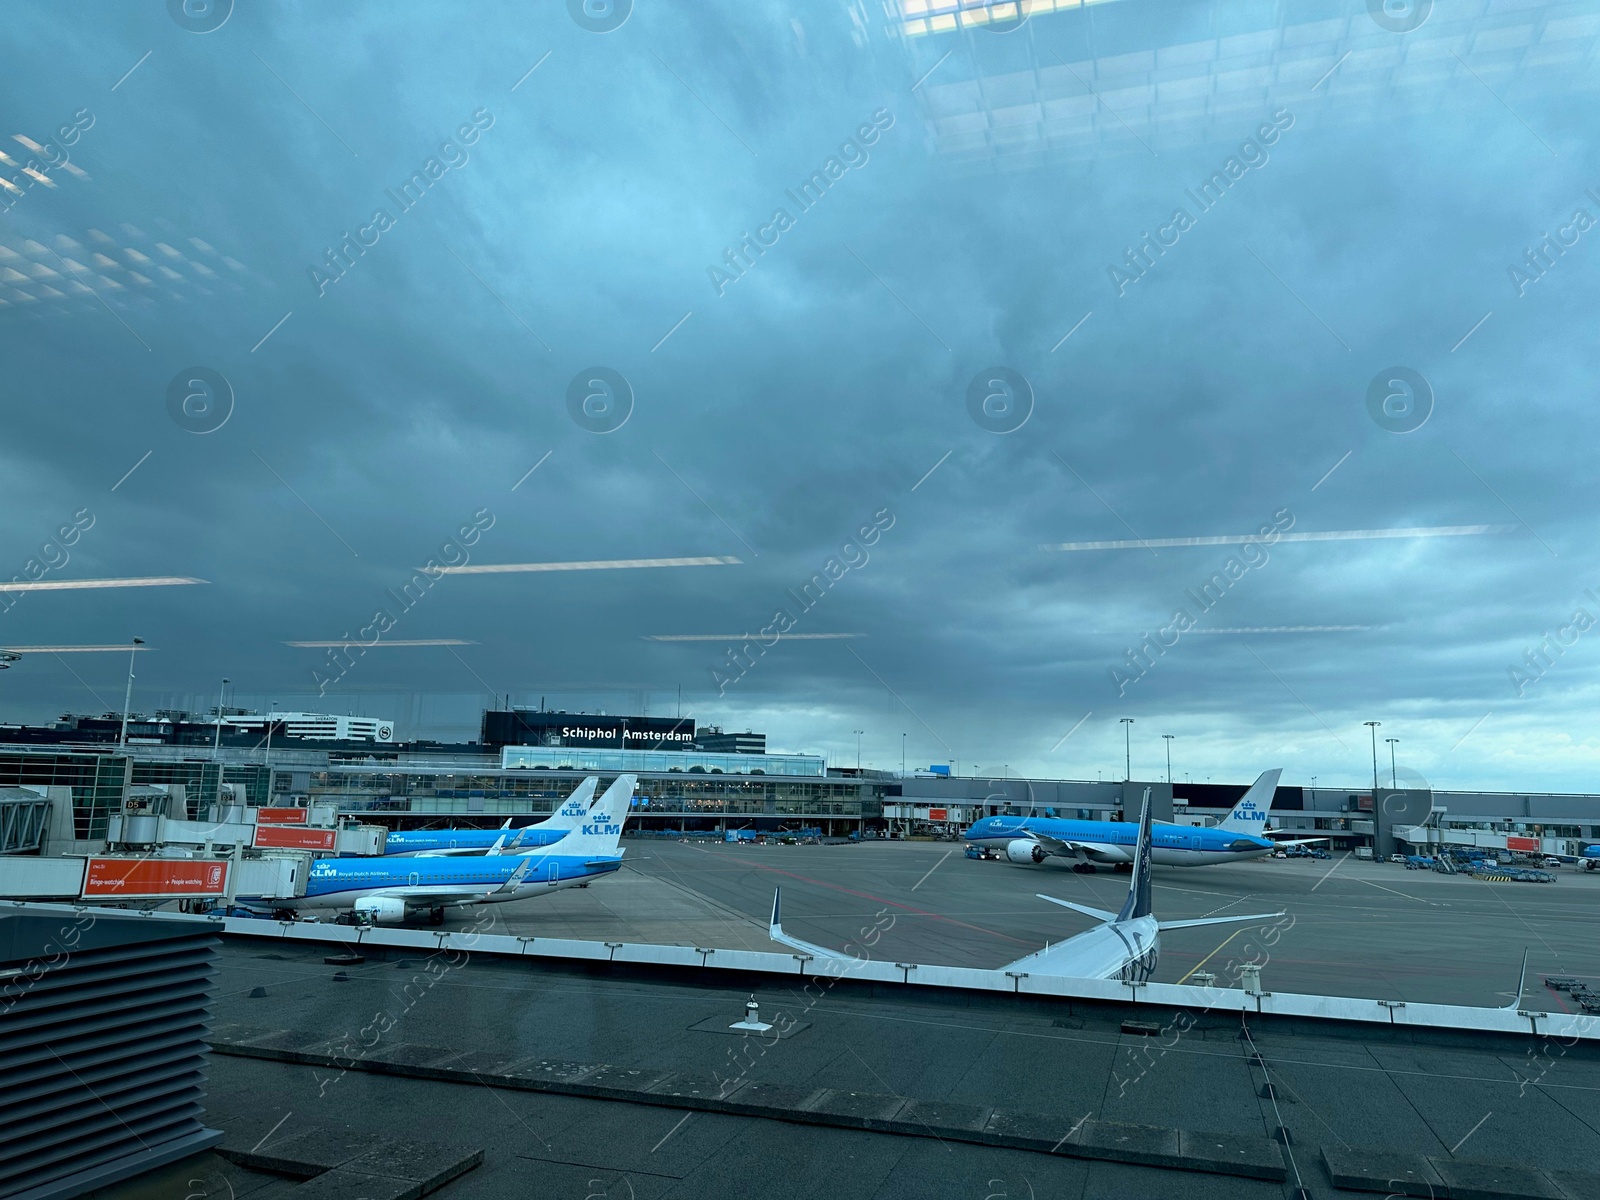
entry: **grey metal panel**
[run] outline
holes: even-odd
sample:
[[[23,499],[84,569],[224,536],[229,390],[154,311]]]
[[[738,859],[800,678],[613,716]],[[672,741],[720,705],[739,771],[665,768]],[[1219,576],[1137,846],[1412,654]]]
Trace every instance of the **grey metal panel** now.
[[[6,1119],[0,1123],[0,1197],[77,1194],[89,1179],[101,1186],[212,1143],[219,1136],[203,1127],[204,1070],[217,931],[215,924],[179,917],[162,920],[49,906],[44,910],[0,912],[0,1076]]]

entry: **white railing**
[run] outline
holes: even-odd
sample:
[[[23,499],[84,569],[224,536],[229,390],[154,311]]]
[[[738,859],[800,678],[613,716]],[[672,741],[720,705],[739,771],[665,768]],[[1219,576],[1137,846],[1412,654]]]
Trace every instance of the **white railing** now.
[[[961,990],[1126,1003],[1147,1007],[1265,1015],[1416,1028],[1534,1035],[1571,1041],[1600,1042],[1600,1017],[1520,1008],[1488,1008],[1288,993],[1252,993],[1232,988],[1082,979],[934,965],[855,960],[816,960],[806,954],[488,934],[470,932],[369,927],[215,916],[198,918],[175,913],[150,912],[151,919],[211,920],[227,934],[308,943],[335,943],[353,950],[365,946],[434,952],[451,951],[532,960],[603,962],[830,979],[845,979]],[[68,905],[16,904],[31,910],[83,911]]]

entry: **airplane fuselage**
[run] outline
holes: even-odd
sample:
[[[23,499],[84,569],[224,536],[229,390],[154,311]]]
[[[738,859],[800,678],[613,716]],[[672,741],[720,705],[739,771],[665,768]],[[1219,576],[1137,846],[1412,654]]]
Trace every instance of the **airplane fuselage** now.
[[[1004,850],[1013,840],[1026,839],[1031,831],[1064,842],[1090,843],[1096,848],[1083,852],[1087,860],[1104,864],[1128,863],[1133,861],[1139,827],[1133,823],[1052,818],[995,816],[979,819],[963,835],[968,843]],[[1152,862],[1162,866],[1201,866],[1259,858],[1272,853],[1276,846],[1266,838],[1214,828],[1156,824],[1152,830]]]
[[[1031,966],[1038,974],[1069,974],[1074,977],[1131,981],[1147,981],[1154,971],[1159,955],[1159,925],[1154,917],[1146,916],[1097,926],[1006,966],[1008,972],[1028,972]]]
[[[490,829],[446,829],[393,831],[386,836],[384,857],[406,857],[441,850],[464,849],[489,850],[500,837],[512,841],[521,833],[519,848],[534,848],[552,845],[559,841],[567,831],[531,828],[524,830]]]
[[[304,896],[284,899],[240,898],[243,905],[302,911],[350,909],[357,899],[372,897],[394,898],[422,908],[481,903],[495,903],[523,899],[586,883],[621,868],[621,852],[587,858],[555,855],[537,857],[514,889],[499,890],[527,857],[496,857],[320,859],[313,864]]]

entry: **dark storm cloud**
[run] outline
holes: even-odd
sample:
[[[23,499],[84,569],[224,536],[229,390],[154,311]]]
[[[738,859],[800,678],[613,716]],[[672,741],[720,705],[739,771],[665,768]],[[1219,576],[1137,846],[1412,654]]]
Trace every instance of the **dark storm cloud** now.
[[[904,46],[837,9],[734,4],[693,15],[645,5],[607,35],[509,4],[401,13],[243,10],[205,36],[177,29],[161,7],[109,9],[92,24],[37,10],[14,18],[30,52],[5,83],[12,130],[40,140],[85,105],[96,118],[70,159],[90,177],[29,189],[0,224],[6,244],[103,246],[124,285],[0,308],[7,388],[5,579],[80,507],[96,514],[69,567],[80,577],[174,574],[210,579],[204,587],[30,594],[1,617],[4,639],[29,645],[148,638],[140,693],[199,703],[223,673],[262,703],[393,704],[412,733],[465,733],[488,692],[596,708],[676,695],[702,720],[769,729],[774,744],[846,752],[856,727],[877,764],[951,759],[1072,775],[1120,768],[1121,715],[1136,716],[1135,766],[1155,770],[1159,732],[1178,732],[1192,770],[1240,777],[1282,760],[1294,776],[1360,779],[1369,768],[1360,720],[1381,718],[1435,783],[1576,786],[1590,755],[1581,718],[1600,650],[1580,639],[1518,697],[1507,672],[1600,583],[1592,552],[1592,348],[1579,315],[1595,301],[1600,235],[1582,235],[1518,292],[1509,272],[1600,188],[1600,163],[1571,73],[1544,76],[1471,56],[1501,98],[1460,70],[1435,85],[1436,108],[1366,89],[1359,76],[1278,87],[1240,121],[1207,129],[1172,120],[1144,147],[1102,113],[1097,151],[963,165],[940,150],[926,94],[991,56],[1053,66],[1142,50],[1103,12]],[[1277,544],[1197,624],[1225,629],[1360,626],[1358,631],[1187,633],[1121,694],[1113,671],[1234,553],[1228,546],[1049,553],[1057,542],[1249,534],[1287,510],[1297,531],[1514,524],[1513,535]],[[373,649],[319,699],[320,652],[282,644],[354,636],[480,510],[494,518],[470,552],[475,563],[736,555],[730,567],[441,577],[397,619],[393,638],[461,638],[471,647]],[[120,664],[33,658],[6,674],[8,720],[115,700]],[[720,643],[644,641],[651,634],[759,634],[783,608],[799,632],[856,632],[857,640],[776,640],[719,696]],[[168,383],[196,364],[226,375],[236,398],[226,425],[197,435],[167,417]],[[1435,396],[1429,421],[1409,434],[1381,429],[1365,407],[1371,380],[1394,365],[1421,371]],[[996,435],[968,414],[968,384],[996,365],[1028,379],[1034,410],[1020,430]],[[633,407],[622,427],[597,435],[568,416],[568,385],[596,365],[626,378]],[[791,598],[885,510],[894,525],[805,612]],[[1184,208],[1191,222],[1120,296],[1110,270]],[[1194,5],[1162,45],[1224,36],[1222,9]],[[1237,156],[1246,168],[1211,208],[1189,194]],[[708,270],[740,244],[739,275],[719,293]],[[973,91],[973,112],[999,122],[1005,102]],[[1281,109],[1279,138],[1244,150]]]

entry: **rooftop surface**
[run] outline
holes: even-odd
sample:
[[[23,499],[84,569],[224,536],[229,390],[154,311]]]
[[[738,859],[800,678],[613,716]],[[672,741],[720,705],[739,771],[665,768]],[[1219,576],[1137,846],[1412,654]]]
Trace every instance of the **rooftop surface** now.
[[[341,1135],[437,1142],[484,1153],[482,1165],[443,1185],[441,1197],[861,1196],[1086,1197],[1357,1195],[1334,1184],[1361,1172],[1380,1193],[1409,1171],[1420,1194],[1540,1195],[1600,1195],[1591,1167],[1600,1160],[1600,1051],[1547,1038],[1474,1037],[1254,1019],[1125,1008],[1118,1005],[860,986],[753,981],[767,1034],[730,1033],[751,993],[735,978],[471,957],[370,950],[361,964],[327,965],[319,948],[233,938],[222,953],[208,1116],[237,1156]],[[834,946],[882,929],[873,957],[993,966],[1082,928],[1076,917],[1032,899],[1037,890],[1107,907],[1126,878],[967,860],[947,844],[763,847],[631,841],[628,871],[588,888],[494,909],[497,932],[772,948],[763,931],[773,883],[784,885],[786,929]],[[1229,929],[1170,935],[1158,977],[1175,981],[1208,957],[1211,970],[1253,940],[1269,987],[1487,1004],[1506,1003],[1526,943],[1533,948],[1527,1004],[1561,1006],[1533,969],[1598,976],[1592,920],[1600,879],[1566,872],[1554,886],[1495,883],[1337,859],[1156,872],[1162,915],[1284,908],[1295,918],[1272,947],[1253,929],[1214,954]],[[116,1196],[282,1196],[294,1183],[211,1155]],[[1124,1142],[1174,1163],[1192,1145],[1224,1148],[1182,1169],[1111,1160]],[[1282,1179],[1244,1177],[1225,1155],[1275,1164]]]
[[[339,1132],[447,1142],[486,1151],[483,1166],[448,1184],[442,1196],[973,1196],[1285,1196],[1298,1178],[1312,1195],[1337,1195],[1323,1153],[1370,1156],[1376,1150],[1456,1161],[1579,1170],[1600,1158],[1600,1054],[1548,1040],[1450,1037],[1297,1028],[1254,1020],[1245,1038],[1238,1018],[1200,1016],[1188,1027],[1164,1013],[1159,1037],[1124,1032],[1122,1007],[993,997],[980,1000],[795,984],[760,989],[761,1016],[786,1036],[729,1033],[749,994],[726,984],[555,969],[530,963],[371,955],[360,965],[325,965],[321,950],[233,940],[221,958],[217,1043],[255,1043],[254,1056],[213,1055],[208,1119],[238,1148],[270,1148],[298,1134]],[[1261,1153],[1281,1125],[1291,1136],[1283,1183],[1209,1170],[1182,1171],[971,1143],[939,1121],[995,1128],[999,1111],[1016,1127],[1038,1129],[1046,1146],[1098,1121],[1233,1138]],[[802,1109],[822,1088],[885,1115],[911,1101],[955,1106],[923,1132],[882,1132],[710,1111],[644,1090],[711,1080],[758,1089],[780,1108]],[[629,1102],[562,1093],[603,1063],[642,1092]],[[276,1195],[272,1178],[213,1160],[204,1169],[230,1175],[236,1194]],[[375,1072],[456,1061],[471,1068],[457,1083]],[[502,1086],[500,1060],[554,1081],[533,1092]]]

